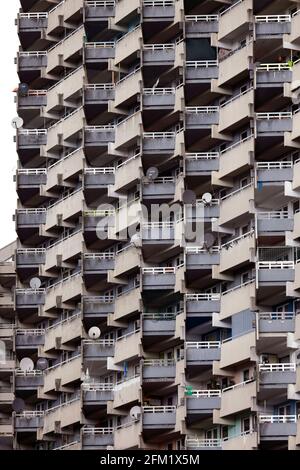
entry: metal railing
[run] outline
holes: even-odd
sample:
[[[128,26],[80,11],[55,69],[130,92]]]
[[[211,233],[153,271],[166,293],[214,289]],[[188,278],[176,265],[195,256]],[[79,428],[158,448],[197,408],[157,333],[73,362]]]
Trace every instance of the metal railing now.
[[[282,71],[291,70],[291,65],[288,63],[262,63],[256,67],[256,71],[261,72],[263,72],[268,71],[266,72],[273,71]]]
[[[256,165],[257,170],[266,170],[279,169],[283,169],[292,168],[293,166],[293,162],[291,161],[278,161],[276,162],[257,162]]]
[[[221,390],[194,390],[191,392],[192,393],[187,395],[187,398],[193,397],[200,398],[206,398],[221,397]]]
[[[85,47],[90,49],[101,48],[115,48],[115,42],[113,41],[105,41],[107,42],[101,41],[103,42],[89,42],[85,43]]]
[[[17,329],[16,331],[16,335],[21,336],[43,336],[45,333],[45,329],[38,328],[40,329]]]
[[[158,51],[167,51],[174,50],[175,48],[175,44],[173,43],[169,43],[164,44],[144,44],[143,46],[143,50]]]
[[[175,138],[176,134],[175,132],[144,132],[143,135],[144,138],[150,138],[154,139],[159,138]]]
[[[258,23],[276,23],[287,22],[291,22],[291,15],[259,15],[255,16],[255,22]]]
[[[214,247],[210,247],[209,250],[206,249],[202,247],[186,247],[185,249],[185,253],[190,254],[205,254],[208,256],[214,253],[219,253],[220,251],[220,247],[218,246],[212,246]]]
[[[273,120],[278,119],[276,120],[287,119],[291,119],[293,115],[293,113],[291,112],[259,112],[261,113],[256,113],[256,119],[259,120]]]
[[[174,359],[145,359],[143,362],[143,366],[147,367],[148,366],[166,367],[175,366],[176,363]]]
[[[193,68],[202,68],[217,67],[218,65],[218,60],[198,60],[196,61],[186,61],[185,63],[186,67]]]
[[[221,297],[222,296],[218,293],[200,293],[196,294],[185,294],[185,297],[187,301],[219,301]]]
[[[90,427],[86,426],[88,427],[83,427],[82,432],[85,435],[102,435],[113,434],[114,432],[114,428],[112,427],[107,427],[103,428],[97,427]]]
[[[199,349],[217,349],[221,347],[221,341],[202,341],[198,342],[194,341],[187,341],[186,344],[185,342],[187,350],[188,348]]]
[[[263,424],[264,423],[272,423],[270,424],[279,423],[296,423],[297,421],[297,416],[295,415],[259,415],[259,423]]]
[[[208,114],[215,113],[219,111],[219,107],[217,106],[188,106],[186,107],[185,108],[185,112],[189,114]]]
[[[146,7],[161,7],[174,6],[174,0],[143,0],[143,6]]]
[[[157,312],[159,313],[143,313],[142,316],[143,320],[147,320],[164,321],[172,321],[176,319],[176,313],[163,313]]]
[[[116,0],[104,0],[100,1],[85,1],[85,6],[92,7],[114,7],[116,2],[114,1]]]
[[[259,363],[259,372],[295,372],[296,370],[296,363],[268,363],[270,364],[265,363],[261,363],[260,365]]]
[[[36,19],[47,19],[48,17],[48,13],[46,12],[40,12],[38,13],[19,13],[18,16],[19,18]]]
[[[255,382],[255,379],[249,379],[249,380],[241,382],[237,384],[235,384],[229,387],[222,389],[222,393],[232,390],[234,390],[238,388],[242,388],[251,383]]]
[[[82,385],[82,389],[84,392],[88,392],[92,391],[96,392],[97,391],[113,391],[114,389],[114,384],[112,383],[83,383]]]
[[[207,152],[205,153],[187,153],[185,154],[185,158],[188,160],[194,161],[201,160],[209,160],[218,159],[220,154],[217,152]]]
[[[47,56],[47,51],[21,51],[18,53],[19,57],[34,57]]]
[[[167,95],[175,95],[176,89],[177,88],[144,88],[143,91],[143,95],[147,96],[152,95],[160,95],[158,96]]]
[[[17,174],[20,175],[42,175],[47,174],[47,169],[45,168],[41,169],[17,169]]]
[[[142,407],[143,413],[175,413],[176,411],[176,406],[144,406]]]
[[[259,261],[261,262],[257,262],[257,268],[260,270],[264,270],[269,269],[267,270],[278,269],[294,269],[295,267],[295,263],[292,261]]]
[[[142,273],[145,274],[153,274],[151,275],[160,274],[175,274],[176,270],[176,268],[174,267],[145,267],[147,268],[142,268]]]
[[[102,259],[109,260],[113,260],[115,257],[115,253],[113,252],[103,252],[99,253],[84,253],[83,255],[84,259],[92,259],[94,260],[99,259],[104,260]]]
[[[185,21],[190,22],[211,22],[218,21],[219,16],[217,14],[214,14],[210,15],[185,15]]]
[[[98,302],[106,304],[111,303],[113,303],[115,299],[113,295],[104,295],[100,296],[82,296],[82,300],[85,302],[90,303],[96,303]]]
[[[287,211],[271,211],[269,212],[258,212],[257,215],[257,219],[260,220],[264,220],[283,219],[288,219],[289,217],[289,212]]]
[[[18,132],[19,135],[47,135],[47,129],[19,129]]]
[[[295,312],[259,312],[258,315],[260,320],[266,320],[270,322],[279,320],[282,321],[289,320],[293,320],[295,317]]]
[[[208,439],[190,438],[186,438],[185,444],[187,448],[195,449],[206,448],[217,448],[221,447],[221,440],[219,439]]]
[[[42,411],[29,411],[27,410],[20,413],[16,413],[15,416],[17,418],[27,418],[25,419],[36,418],[42,417],[44,416],[44,412]]]
[[[85,168],[84,170],[84,174],[88,175],[107,174],[115,174],[115,168],[113,167],[102,167],[100,168]]]
[[[115,342],[115,340],[113,339],[106,339],[98,340],[86,339],[82,342],[84,346],[93,345],[99,346],[102,347],[114,346]]]

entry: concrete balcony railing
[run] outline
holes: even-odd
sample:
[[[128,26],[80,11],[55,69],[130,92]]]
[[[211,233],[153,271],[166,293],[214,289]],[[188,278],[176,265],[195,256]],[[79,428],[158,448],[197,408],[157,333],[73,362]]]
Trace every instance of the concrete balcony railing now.
[[[147,290],[173,290],[175,286],[176,278],[176,267],[148,267],[142,269],[143,279],[143,288]]]
[[[281,36],[284,34],[289,34],[291,31],[291,15],[287,14],[280,15],[259,15],[255,16],[255,28],[256,36],[260,38],[268,38],[272,37]]]
[[[175,148],[176,136],[176,132],[143,132],[143,154],[174,154]]]
[[[218,19],[219,21],[219,14],[211,14],[209,15],[186,15],[185,18],[186,36],[187,38],[192,37],[190,38],[202,37],[206,34],[217,33],[219,28]]]
[[[141,311],[142,307],[142,295],[141,288],[138,286],[134,288],[124,292],[119,296],[115,299],[114,320],[120,320],[134,313]]]
[[[143,20],[147,22],[162,21],[160,20],[167,21],[173,21],[175,13],[175,0],[163,0],[159,2],[156,2],[152,0],[143,0],[142,5],[143,3]]]
[[[83,253],[83,271],[85,275],[93,275],[106,274],[110,270],[114,270],[114,260],[115,256],[114,252],[103,252],[101,253]]]
[[[42,289],[16,289],[15,292],[15,297],[16,307],[19,308],[31,308],[35,307],[36,308],[41,305],[45,304],[46,293],[45,289],[41,288]]]
[[[23,349],[36,349],[44,344],[45,329],[21,329],[17,328],[15,332],[15,340],[16,348]]]
[[[107,401],[113,400],[114,392],[113,394],[114,388],[114,383],[87,383],[82,385],[82,393],[83,405],[89,407],[93,406],[96,407],[102,406],[107,407]]]
[[[268,87],[276,85],[282,85],[285,83],[291,83],[292,81],[293,73],[291,67],[288,63],[262,63],[257,66],[255,70],[256,86],[259,87]]]
[[[219,124],[219,106],[196,106],[194,107],[185,107],[186,119],[186,129],[200,129],[209,128],[213,125]]]
[[[188,317],[194,317],[201,316],[204,314],[211,314],[215,312],[220,312],[220,294],[207,294],[185,294],[185,306],[186,312]]]
[[[249,281],[234,287],[222,293],[220,301],[220,320],[223,320],[232,316],[233,314],[241,312],[245,310],[253,310],[253,306],[255,302],[256,296],[256,285],[253,279]]]
[[[117,82],[115,85],[115,96],[114,105],[115,107],[122,106],[123,103],[125,103],[142,92],[142,85],[143,81],[142,72],[140,66],[132,72],[128,74]]]
[[[289,39],[290,42],[298,45],[300,41],[299,29],[300,25],[300,10],[298,9],[297,11],[292,14],[291,21],[291,29]]]
[[[259,424],[260,436],[263,438],[268,438],[269,440],[283,438],[287,439],[290,436],[296,436],[297,432],[297,415],[259,415]]]
[[[62,387],[69,385],[74,382],[78,381],[81,377],[82,367],[82,359],[81,355],[76,355],[67,360],[50,367],[44,371],[44,383],[43,392],[48,393],[57,389],[57,382]]]
[[[216,247],[212,247],[208,250],[204,248],[200,247],[186,247],[185,252],[185,256],[186,260],[185,261],[187,270],[206,270],[211,269],[213,265],[219,265],[220,261],[220,250],[218,246],[214,246]]]
[[[259,383],[260,387],[267,386],[281,386],[296,383],[296,363],[263,363],[259,365]]]
[[[75,258],[79,258],[83,249],[83,235],[80,229],[75,231],[57,240],[53,243],[46,247],[45,264],[41,266],[42,273],[55,268],[57,266],[57,262],[58,256],[64,262],[68,263],[69,260]]]
[[[85,157],[83,147],[79,147],[79,148],[73,151],[53,164],[48,167],[47,172],[47,182],[45,185],[45,191],[50,191],[57,186],[57,174],[62,174],[63,181],[67,181],[73,177],[77,174],[82,172],[84,167],[84,159]]]
[[[176,324],[176,314],[170,313],[145,313],[141,316],[143,321],[142,324],[143,337],[149,336],[154,337],[160,336],[164,337],[170,337],[174,336],[175,332]]]
[[[214,219],[219,218],[220,212],[220,203],[219,199],[214,199],[208,204],[203,205],[203,201],[201,198],[200,200],[196,200],[195,204],[191,205],[187,205],[184,209],[185,209],[185,219],[184,217],[185,222],[199,222],[199,218],[200,220],[204,219],[205,222],[210,222]]]
[[[88,319],[103,318],[107,318],[108,314],[115,312],[114,311],[114,297],[110,295],[104,295],[102,296],[83,296],[82,301],[82,310],[84,318]]]
[[[82,448],[84,450],[102,450],[100,449],[106,450],[108,446],[114,446],[114,428],[107,427],[105,428],[86,426],[82,428],[81,434]]]
[[[158,109],[164,109],[171,110],[175,107],[175,102],[176,88],[144,88],[142,96],[143,96],[143,110],[149,109],[153,110]]]
[[[102,168],[85,168],[84,173],[84,188],[86,191],[90,189],[100,189],[102,188],[106,190],[109,185],[113,185],[115,181],[115,167],[104,167]]]
[[[279,183],[284,184],[285,181],[293,181],[293,161],[279,161],[277,162],[260,162],[256,163],[256,174],[257,184],[262,183],[271,185],[275,183],[275,185]]]
[[[152,182],[147,182],[143,184],[142,189],[142,195],[143,199],[149,199],[154,200],[159,199],[157,200],[173,199],[175,195],[176,183],[176,178],[172,176],[168,176],[166,177],[158,177]]]
[[[118,364],[141,356],[141,330],[136,330],[122,336],[117,339],[115,343],[114,356],[114,360],[115,364]]]
[[[221,105],[219,111],[219,131],[220,133],[232,131],[236,128],[247,124],[254,115],[254,89],[251,87],[245,91],[231,98]]]
[[[141,401],[141,376],[138,374],[131,376],[127,377],[116,383],[114,387],[113,408],[118,408],[130,405]]]
[[[17,145],[19,149],[39,148],[40,146],[48,144],[47,143],[47,129],[19,129],[17,135]]]
[[[256,263],[257,277],[258,285],[260,286],[285,285],[287,281],[293,282],[295,279],[295,265],[294,261],[260,261]]]
[[[68,68],[73,69],[75,68],[72,62],[77,55],[77,61],[82,53],[85,31],[84,33],[84,28],[85,27],[81,26],[73,31],[67,36],[59,42],[57,43],[47,51],[47,63],[46,72],[49,74],[53,73],[58,67],[64,67]]]
[[[143,429],[146,430],[154,429],[162,431],[163,430],[174,429],[176,422],[176,406],[143,406],[142,411],[143,409],[142,415]]]
[[[64,0],[57,4],[53,8],[53,1],[51,5],[51,8],[48,13],[48,25],[47,34],[51,35],[55,32],[57,28],[59,28],[66,23],[69,26],[70,23],[72,23],[72,17],[80,14],[80,9],[82,9],[84,5],[84,0]]]
[[[222,450],[222,441],[219,439],[207,439],[187,436],[186,439],[185,444],[185,448],[188,450],[192,450],[196,451],[203,450]]]
[[[258,136],[263,136],[284,135],[285,132],[292,132],[293,128],[293,116],[292,112],[283,111],[285,112],[264,112],[256,113],[256,131]]]
[[[218,178],[225,178],[232,177],[251,166],[254,155],[255,143],[254,134],[246,137],[247,138],[237,142],[227,147],[220,152],[219,161],[219,167]]]
[[[85,126],[85,145],[88,147],[107,147],[108,144],[115,141],[115,125],[99,125],[97,126]]]
[[[79,298],[83,291],[83,285],[81,271],[79,271],[65,278],[63,278],[51,285],[47,289],[47,293],[45,301],[45,311],[51,310],[57,307],[57,302],[67,303],[74,300]]]
[[[264,334],[271,333],[269,334],[280,333],[289,333],[289,332],[293,333],[295,330],[295,312],[258,312],[257,322],[258,322],[257,328],[260,334]]]
[[[25,411],[20,413],[16,413],[14,417],[14,427],[16,431],[21,432],[33,432],[42,427],[43,427],[43,422],[44,412],[42,411]]]
[[[125,21],[127,17],[134,16],[134,13],[142,6],[141,4],[141,0],[133,0],[129,2],[125,0],[121,0],[117,2],[116,1],[115,10],[115,24],[122,23]]]
[[[140,151],[128,159],[118,165],[115,170],[115,178],[114,191],[119,191],[126,188],[134,185],[138,181],[142,178],[143,173],[142,166],[142,161]]]
[[[115,55],[115,41],[107,41],[105,42],[89,42],[85,43],[85,64],[108,62],[110,59],[114,59]]]
[[[213,361],[217,361],[220,360],[221,352],[221,341],[204,341],[200,342],[194,341],[186,341],[186,355],[187,365],[192,365],[196,366],[203,365],[212,365]]]
[[[16,390],[29,391],[36,390],[43,385],[44,381],[44,379],[43,372],[39,370],[25,371],[24,371],[20,369],[16,369],[15,372],[15,386]]]
[[[121,249],[116,252],[114,270],[113,276],[117,277],[138,269],[140,267],[141,257],[140,251],[134,246],[130,244]]]
[[[44,419],[43,434],[51,433],[59,431],[60,433],[65,428],[70,426],[75,425],[81,422],[81,400],[77,397],[61,404],[48,409],[44,413]]]
[[[176,45],[171,43],[169,44],[145,44],[143,47],[143,64],[146,66],[166,66],[171,67],[175,64],[176,50]]]
[[[218,86],[226,86],[230,84],[233,80],[237,80],[239,76],[242,77],[247,74],[252,62],[254,54],[253,49],[253,42],[249,42],[244,46],[242,46],[237,49],[232,51],[223,58],[219,58],[219,67]]]
[[[17,269],[20,268],[36,267],[42,264],[45,264],[46,260],[46,250],[43,248],[28,248],[24,249],[17,249],[16,252],[16,265]]]
[[[17,189],[27,188],[39,188],[40,185],[46,184],[47,180],[47,170],[45,169],[18,169],[17,172],[16,177]]]
[[[218,78],[218,60],[198,60],[194,61],[185,61],[186,77],[186,83],[197,83],[201,82],[205,83]]]
[[[187,416],[198,415],[209,413],[213,413],[213,409],[220,409],[221,403],[221,390],[194,390],[190,393],[186,391],[186,404]]]
[[[112,83],[104,83],[102,84],[99,83],[95,84],[86,84],[84,88],[84,101],[86,106],[88,105],[107,104],[109,101],[113,101],[115,96],[115,85]]]
[[[18,13],[17,20],[18,32],[21,33],[41,31],[47,27],[48,21],[48,12],[41,12],[39,13]]]
[[[127,148],[139,140],[143,127],[142,114],[140,110],[129,116],[118,124],[115,129],[115,144],[116,148]]]
[[[115,341],[111,339],[104,339],[102,340],[83,340],[83,353],[85,361],[106,361],[108,357],[114,357]]]
[[[33,229],[45,224],[46,222],[47,210],[44,208],[39,208],[35,209],[17,209],[15,217],[16,219],[17,229],[25,228],[29,228]]]
[[[62,79],[57,82],[47,90],[47,105],[45,108],[45,112],[50,113],[54,111],[56,107],[61,106],[62,101],[66,106],[69,106],[69,101],[73,99],[82,90],[86,76],[84,67],[81,66],[70,72]]]
[[[67,344],[77,339],[81,339],[83,335],[83,331],[81,315],[80,313],[77,313],[59,322],[52,325],[45,330],[44,347],[44,351],[48,351],[55,350],[57,346],[58,339],[62,345]]]
[[[51,126],[47,130],[47,144],[46,148],[48,152],[49,151],[61,146],[61,142],[73,141],[74,142],[79,134],[81,133],[84,126],[85,118],[85,111],[83,107],[79,107],[79,108],[67,115],[63,118]]]
[[[19,72],[28,71],[39,71],[46,68],[48,60],[47,53],[46,51],[24,51],[17,54],[17,67]]]
[[[137,56],[142,46],[143,39],[143,35],[141,26],[140,24],[128,32],[124,35],[117,39],[115,45],[115,60],[114,62],[116,66],[132,62],[134,56]]]
[[[115,13],[115,0],[106,0],[104,1],[86,1],[85,4],[85,18],[87,22],[92,21],[98,20],[102,20],[103,18],[107,18],[114,17]]]
[[[98,229],[101,229],[101,234],[103,230],[103,232],[108,232],[109,227],[114,228],[115,226],[115,211],[112,209],[105,209],[101,210],[85,210],[83,213],[83,220],[84,232],[97,232]]]
[[[43,107],[47,105],[47,90],[29,90],[26,96],[17,96],[17,105],[18,109],[35,108],[39,108]]]
[[[253,5],[253,0],[239,0],[223,10],[219,15],[219,24],[218,41],[231,41],[238,36],[247,31],[249,27],[249,23],[252,23]]]
[[[221,346],[220,365],[221,368],[232,368],[243,362],[256,361],[256,356],[255,352],[256,348],[256,334],[254,329],[251,330],[244,333],[244,334],[227,339],[223,342]]]
[[[222,390],[220,412],[220,416],[221,418],[245,411],[246,410],[252,410],[255,403],[257,393],[256,389],[257,385],[255,380],[253,379],[246,381],[229,387]]]
[[[220,254],[219,267],[220,272],[224,272],[249,262],[254,261],[254,256],[256,243],[254,231],[252,229],[251,231],[226,243],[221,246]]]
[[[234,436],[222,440],[222,450],[237,450],[235,449],[244,450],[257,450],[259,442],[259,437],[258,432],[253,429],[248,430],[250,431],[246,431]]]
[[[165,382],[174,382],[176,375],[176,364],[174,360],[156,359],[144,359],[142,366],[142,378],[144,382],[156,382],[156,381],[160,383]]]
[[[209,175],[213,171],[219,171],[219,153],[215,152],[210,152],[208,153],[185,153],[185,172],[187,176]]]
[[[251,183],[234,191],[221,198],[220,203],[220,214],[219,223],[220,225],[227,224],[231,222],[245,214],[249,213],[250,209],[250,201],[254,199],[254,185]]]
[[[118,426],[114,431],[115,442],[118,443],[118,450],[129,449],[135,449],[140,448],[140,438],[142,431],[142,424],[141,420],[137,421],[129,422],[123,425]]]
[[[275,233],[274,234],[288,231],[292,231],[294,227],[294,221],[292,215],[287,211],[272,211],[270,212],[260,212],[256,213],[256,224],[257,230],[260,235],[264,233],[269,234]]]

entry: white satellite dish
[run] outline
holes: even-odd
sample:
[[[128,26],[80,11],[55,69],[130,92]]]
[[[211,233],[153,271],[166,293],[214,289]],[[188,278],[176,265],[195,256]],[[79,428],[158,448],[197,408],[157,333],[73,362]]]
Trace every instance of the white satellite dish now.
[[[30,281],[30,287],[33,289],[39,289],[41,286],[41,280],[38,278],[32,278]]]
[[[132,419],[137,420],[140,418],[141,412],[141,408],[138,406],[134,406],[130,411],[130,415]]]
[[[11,122],[12,127],[15,129],[19,129],[23,126],[24,122],[24,120],[20,117],[18,116],[14,118],[13,119]]]
[[[159,174],[159,170],[155,167],[151,167],[147,170],[146,174],[147,178],[151,181],[155,180],[157,178]]]
[[[131,244],[135,246],[136,248],[141,247],[142,243],[141,237],[139,233],[134,234],[131,238]]]
[[[101,334],[101,330],[97,327],[91,327],[88,332],[88,334],[91,339],[96,340],[100,338]]]
[[[29,358],[24,357],[20,362],[20,366],[21,370],[26,372],[34,370],[34,365],[33,361]]]
[[[206,204],[210,204],[211,203],[213,198],[212,199],[212,194],[210,193],[204,193],[202,197],[202,201]]]

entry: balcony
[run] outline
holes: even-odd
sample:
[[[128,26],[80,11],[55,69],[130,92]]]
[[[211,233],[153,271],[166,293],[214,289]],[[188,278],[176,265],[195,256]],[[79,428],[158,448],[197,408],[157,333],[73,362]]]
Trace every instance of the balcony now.
[[[253,230],[241,236],[231,240],[221,246],[219,262],[219,270],[221,273],[229,270],[249,263],[254,261],[254,256],[256,243],[254,231]]]
[[[119,426],[114,430],[114,434],[115,440],[118,444],[118,450],[131,449],[137,449],[141,447],[140,437],[142,432],[141,425],[141,421],[129,422]]]
[[[143,108],[146,112],[146,110],[165,110],[170,111],[175,107],[175,102],[176,88],[144,88],[142,93],[143,99]]]
[[[217,361],[220,360],[221,354],[221,341],[209,341],[211,342],[205,341],[199,342],[193,341],[195,342],[186,341],[186,347],[187,365],[191,366],[212,365],[213,361]]]
[[[217,79],[219,74],[218,71],[218,60],[198,60],[196,61],[185,61],[186,75],[186,83],[190,84],[207,83],[213,79]]]
[[[255,405],[256,401],[256,389],[257,385],[255,381],[252,379],[229,387],[222,390],[220,412],[220,417],[223,418],[234,414],[243,412],[247,410],[252,410]]]
[[[220,107],[219,115],[219,133],[232,131],[237,128],[249,122],[254,115],[253,111],[254,105],[254,92],[253,88],[248,88],[248,89],[224,102]]]
[[[96,64],[107,63],[110,59],[114,59],[115,55],[115,42],[111,42],[107,41],[108,42],[93,42],[85,43],[85,64]]]
[[[185,294],[185,298],[186,308],[187,317],[195,317],[208,315],[212,315],[212,313],[220,311],[220,294],[207,294]]]
[[[244,33],[249,30],[249,24],[252,23],[253,4],[252,0],[239,0],[221,12],[219,16],[219,26],[218,41],[233,41],[236,37],[240,36]]]
[[[197,106],[193,107],[185,107],[186,117],[186,129],[190,130],[195,129],[205,129],[209,128],[213,125],[217,125],[219,122],[219,106]]]
[[[44,112],[51,113],[56,111],[57,107],[61,107],[63,105],[69,108],[70,103],[76,99],[78,95],[82,93],[82,89],[87,80],[83,65],[78,67],[70,72],[64,77],[53,85],[47,90],[47,105]],[[74,151],[74,153],[81,149],[79,148]],[[63,160],[67,158],[67,156],[62,159]]]
[[[258,162],[256,165],[256,172],[257,184],[270,185],[284,185],[285,181],[293,182],[293,161],[279,161],[277,162]]]
[[[173,22],[175,13],[175,4],[174,0],[164,0],[160,2],[153,2],[153,0],[143,0],[143,21],[148,22]]]
[[[269,212],[258,212],[256,215],[256,222],[257,230],[260,235],[266,234],[267,235],[278,234],[283,233],[287,231],[293,231],[294,225],[294,221],[292,215],[287,211],[273,211]]]
[[[84,360],[87,361],[106,361],[108,357],[114,357],[114,351],[115,341],[110,339],[104,339],[102,340],[83,340],[83,344]]]
[[[139,140],[142,132],[143,127],[142,114],[140,110],[129,116],[117,124],[115,131],[115,145],[117,149],[124,148],[128,148],[140,141]]]
[[[17,98],[17,106],[19,110],[25,110],[35,108],[40,108],[47,105],[47,90],[29,90],[26,96],[20,95]]]
[[[82,385],[82,393],[83,405],[88,408],[95,407],[95,409],[101,406],[106,408],[107,402],[113,400],[114,383],[87,383]]]
[[[135,287],[126,291],[120,295],[115,299],[114,320],[119,320],[124,319],[128,316],[134,313],[141,311],[142,305],[142,295],[140,287]]]
[[[16,289],[15,293],[16,295],[16,305],[17,309],[22,308],[38,308],[38,306],[46,304],[45,303],[45,289],[40,288],[42,289]]]
[[[44,421],[43,434],[53,433],[57,433],[59,430],[59,434],[63,433],[63,429],[76,425],[78,425],[81,421],[81,401],[77,396],[69,400],[46,410],[44,414]],[[67,444],[70,451],[71,449],[71,444]]]
[[[220,308],[220,321],[230,317],[236,313],[241,312],[245,310],[253,310],[253,306],[256,298],[256,286],[254,280],[250,280],[250,281],[234,287],[222,293],[221,297]]]
[[[244,77],[248,75],[252,62],[254,54],[253,49],[253,42],[249,41],[245,46],[241,46],[238,48],[229,52],[223,59],[219,58],[219,67],[218,86],[227,86],[235,82],[237,82]]]
[[[125,361],[128,361],[141,356],[141,334],[140,330],[135,330],[122,336],[117,338],[115,344],[114,356],[114,360],[115,364],[119,364]]]
[[[105,18],[109,18],[115,16],[115,0],[107,0],[103,1],[85,1],[85,17],[86,21],[101,21]]]
[[[292,15],[291,20],[291,29],[289,41],[292,43],[300,44],[299,43],[300,37],[299,33],[300,21],[299,9]]]
[[[60,41],[58,42],[47,51],[48,61],[46,70],[48,74],[55,73],[59,70],[63,68],[71,70],[75,68],[75,65],[82,56],[82,52],[84,40],[84,36],[85,32],[82,24],[81,26],[74,30]]]
[[[176,274],[176,267],[148,267],[146,268],[142,268],[143,280],[143,289],[148,290],[173,290],[175,286]]]
[[[221,390],[194,390],[190,393],[186,391],[186,403],[187,417],[193,421],[199,419],[201,415],[205,417],[209,414],[212,414],[214,409],[220,409],[221,403]]]
[[[295,312],[258,312],[258,330],[260,334],[266,334],[271,333],[269,334],[280,333],[293,333],[295,330]]]
[[[208,204],[203,205],[203,200],[197,200],[195,204],[191,206],[190,204],[185,207],[185,222],[198,222],[204,219],[205,222],[211,222],[211,219],[215,219],[219,218],[220,212],[219,199],[214,199]]]
[[[104,167],[102,168],[84,168],[84,188],[87,192],[87,190],[93,190],[93,189],[98,191],[103,188],[106,189],[109,185],[113,185],[115,180],[115,167]]]
[[[278,86],[282,86],[286,83],[291,83],[292,81],[293,73],[291,67],[288,63],[262,63],[256,67],[256,84],[258,88]]]
[[[290,34],[291,30],[291,15],[281,14],[283,15],[259,15],[255,16],[255,30],[257,38],[262,39],[268,39],[273,38],[277,36],[281,36],[285,34]]]
[[[15,414],[15,418],[14,427],[17,432],[36,432],[39,428],[43,427],[43,420],[44,412],[42,411],[23,411],[25,412]]]
[[[142,195],[143,199],[152,200],[160,200],[158,201],[164,200],[173,199],[175,195],[176,181],[175,177],[169,176],[171,177],[158,177],[152,182],[144,183],[142,189]]]
[[[144,383],[153,382],[158,382],[161,384],[170,382],[174,382],[176,374],[176,364],[174,360],[156,359],[145,359],[143,362],[142,374],[142,378]]]
[[[220,261],[220,252],[219,247],[211,247],[209,250],[204,248],[198,247],[186,247],[185,251],[186,259],[186,266],[187,270],[211,270],[213,265],[219,265]]]
[[[64,361],[56,364],[50,367],[44,371],[44,383],[43,392],[48,393],[69,385],[80,380],[81,376],[82,368],[82,359],[81,355],[75,355]]]
[[[259,261],[256,266],[257,272],[257,276],[258,282],[260,286],[264,286],[285,285],[287,281],[293,282],[295,279],[295,266],[294,261]]]
[[[48,61],[47,52],[45,51],[24,51],[18,53],[17,58],[17,63],[18,71],[22,73],[24,72],[39,71],[47,66]]]
[[[146,430],[158,430],[162,433],[162,430],[170,430],[175,428],[176,420],[176,406],[143,406],[143,415],[142,413],[143,429]]]
[[[176,132],[143,132],[143,154],[160,154],[173,155],[175,151]]]
[[[108,104],[108,102],[114,100],[115,92],[115,85],[111,83],[104,83],[102,84],[89,84],[85,85],[84,90],[84,99],[85,105],[93,105]]]
[[[206,450],[222,450],[222,441],[219,439],[202,439],[197,437],[193,437],[187,436],[186,439],[185,444],[185,448],[188,450],[198,451],[201,450],[201,451]]]
[[[18,28],[19,34],[28,32],[33,33],[37,31],[41,32],[45,28],[47,27],[48,21],[48,12],[41,12],[39,13],[19,13],[17,18],[18,24]]]
[[[139,25],[130,30],[116,40],[115,45],[115,65],[118,66],[129,64],[133,62],[137,57],[142,46],[143,39],[143,35],[141,25]]]
[[[37,149],[41,146],[47,144],[47,129],[19,129],[17,135],[17,146],[19,150]]]
[[[263,364],[259,364],[259,383],[260,387],[271,388],[276,386],[276,388],[281,387],[279,388],[287,387],[288,384],[296,384],[296,363],[265,363]]]
[[[217,14],[212,14],[208,15],[186,15],[185,18],[186,37],[189,38],[207,37],[207,33],[209,34],[214,33],[218,33],[219,26],[218,21],[219,18]]]
[[[191,176],[210,175],[212,171],[219,171],[219,153],[213,152],[208,153],[185,153],[185,172],[187,176]]]
[[[36,391],[39,387],[43,386],[44,380],[44,379],[42,371],[37,370],[27,371],[22,371],[21,369],[17,369],[15,372],[15,386],[16,390],[23,391]]]
[[[221,346],[220,365],[221,368],[234,368],[240,363],[252,361],[256,361],[256,337],[255,330],[251,329],[242,334],[227,339],[223,342]]]
[[[163,339],[174,336],[175,332],[176,322],[176,314],[170,313],[144,313],[142,316],[143,323],[142,324],[143,337],[153,337],[155,338],[160,337]]]
[[[127,408],[131,404],[132,406],[137,403],[141,401],[141,378],[139,374],[129,376],[116,383],[114,389],[113,408],[118,409],[126,406]]]
[[[81,435],[82,443],[82,450],[106,450],[108,446],[114,446],[114,428],[108,428],[110,427],[102,428],[86,426],[82,428],[82,437]]]
[[[62,345],[67,345],[77,340],[82,338],[83,334],[83,328],[81,314],[79,313],[75,313],[68,317],[47,327],[45,331],[44,350],[46,352],[56,350],[58,341]]]
[[[227,450],[231,451],[239,449],[239,450],[243,450],[247,451],[251,450],[257,450],[259,442],[259,436],[257,432],[252,429],[250,430],[223,440],[222,443],[222,450]]]
[[[252,183],[233,191],[220,199],[220,215],[219,224],[221,225],[228,224],[239,218],[245,214],[248,214],[250,209],[250,201],[254,199],[254,186]]]
[[[169,43],[171,44],[145,44],[143,47],[143,62],[144,66],[156,66],[171,67],[175,64],[176,49],[175,44]]]
[[[43,329],[17,329],[16,332],[16,348],[19,349],[28,349],[26,350],[36,349],[44,344],[44,340],[45,330]]]
[[[265,137],[272,136],[284,135],[285,132],[292,132],[293,128],[293,116],[292,112],[261,112],[256,114],[256,127],[257,135]]]
[[[97,276],[103,274],[107,274],[108,270],[114,270],[114,260],[115,254],[112,252],[103,252],[101,253],[83,253],[83,271],[85,276]]]
[[[26,249],[17,249],[16,254],[16,263],[17,269],[23,268],[26,269],[31,267],[35,267],[35,268],[40,265],[45,264],[46,260],[46,250],[42,248],[31,248],[33,249],[28,248]]]
[[[297,432],[297,415],[259,415],[259,422],[260,438],[263,440],[273,440],[288,439],[289,436],[296,436]]]

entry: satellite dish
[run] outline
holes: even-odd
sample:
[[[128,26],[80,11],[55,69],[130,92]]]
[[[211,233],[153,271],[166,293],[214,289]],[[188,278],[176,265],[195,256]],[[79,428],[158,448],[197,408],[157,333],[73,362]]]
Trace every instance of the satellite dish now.
[[[20,362],[20,366],[21,370],[26,372],[34,370],[34,365],[33,361],[29,358],[23,358]]]
[[[14,118],[13,119],[11,122],[12,127],[15,129],[19,129],[23,126],[24,122],[22,118],[18,116]]]
[[[155,167],[151,167],[147,170],[146,174],[147,178],[151,181],[153,181],[157,178],[159,174],[159,170]]]
[[[212,194],[210,193],[204,193],[202,197],[202,201],[206,204],[210,204],[211,203],[213,198],[212,199]]]
[[[41,286],[41,280],[38,278],[32,278],[30,281],[30,287],[33,289],[39,289]]]
[[[12,401],[12,406],[13,410],[17,413],[24,411],[25,407],[25,403],[23,399],[19,398],[15,398],[13,402]]]
[[[131,244],[135,246],[136,248],[141,247],[142,243],[141,237],[139,233],[134,234],[131,238]]]
[[[140,418],[141,412],[141,408],[138,406],[134,406],[130,411],[130,415],[132,419],[137,420]]]
[[[91,327],[88,332],[88,334],[91,339],[96,340],[100,338],[101,334],[101,330],[97,327]]]
[[[29,85],[25,83],[21,83],[18,88],[19,95],[22,96],[27,96],[29,89]]]
[[[48,360],[45,358],[39,358],[37,361],[36,366],[37,370],[43,371],[47,369],[49,366]]]
[[[185,190],[187,191],[184,191],[182,199],[184,204],[195,204],[197,199],[197,197],[194,191],[190,190]]]
[[[210,248],[214,245],[215,241],[215,236],[213,235],[214,234],[209,232],[204,234],[204,245],[206,248]]]

